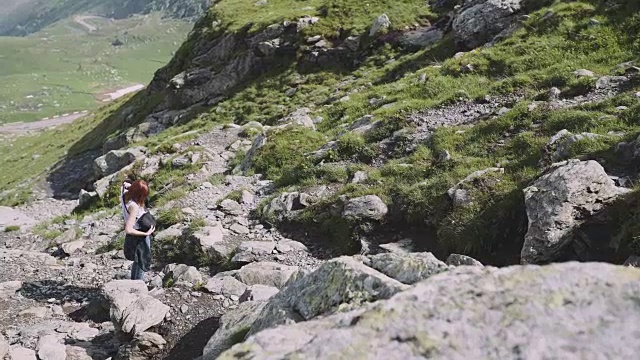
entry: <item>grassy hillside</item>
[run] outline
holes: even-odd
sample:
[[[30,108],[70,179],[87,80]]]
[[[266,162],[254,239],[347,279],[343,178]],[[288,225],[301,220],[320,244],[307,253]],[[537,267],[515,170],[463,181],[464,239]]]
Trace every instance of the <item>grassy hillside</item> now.
[[[101,107],[100,94],[138,83],[147,84],[156,70],[169,60],[192,26],[188,21],[163,19],[157,14],[113,21],[102,18],[87,18],[83,20],[98,29],[89,33],[87,28],[73,19],[67,19],[28,37],[0,37],[0,123],[19,121],[31,121],[72,111]],[[121,46],[111,44],[117,39],[123,42]]]

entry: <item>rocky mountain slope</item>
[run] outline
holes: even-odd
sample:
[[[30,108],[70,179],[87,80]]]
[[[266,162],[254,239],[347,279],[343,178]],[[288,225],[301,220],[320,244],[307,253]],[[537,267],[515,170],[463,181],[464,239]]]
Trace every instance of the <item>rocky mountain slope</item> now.
[[[468,0],[462,1],[369,1],[366,6],[354,1],[262,1],[220,0],[201,18],[171,62],[157,73],[146,90],[71,126],[27,138],[6,139],[19,154],[0,159],[0,166],[17,169],[1,178],[4,213],[0,270],[0,358],[97,359],[464,358],[627,358],[640,351],[635,340],[640,292],[640,255],[637,188],[640,123],[639,5],[633,0],[591,1]],[[131,264],[122,257],[122,227],[117,198],[119,182],[128,175],[149,180],[153,192],[148,202],[160,225],[153,241],[154,267],[145,282],[125,280]],[[24,157],[49,148],[46,159]],[[15,165],[32,161],[28,170]]]

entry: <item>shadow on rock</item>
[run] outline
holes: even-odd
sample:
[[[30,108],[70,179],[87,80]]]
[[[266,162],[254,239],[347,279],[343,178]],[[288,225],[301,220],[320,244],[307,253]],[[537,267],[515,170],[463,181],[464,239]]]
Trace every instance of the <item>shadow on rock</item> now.
[[[188,333],[177,341],[173,347],[163,359],[168,360],[179,360],[196,358],[202,355],[202,351],[209,340],[217,330],[219,326],[220,317],[211,317],[200,322]],[[167,337],[171,335],[168,334],[160,334]]]

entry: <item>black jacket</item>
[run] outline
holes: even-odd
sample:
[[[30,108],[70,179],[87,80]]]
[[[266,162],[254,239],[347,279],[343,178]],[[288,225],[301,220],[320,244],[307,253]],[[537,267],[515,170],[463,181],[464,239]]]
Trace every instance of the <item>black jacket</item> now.
[[[141,270],[146,272],[149,271],[151,263],[151,250],[145,241],[145,237],[141,237],[130,235],[126,235],[125,239],[124,248],[124,254],[126,259],[133,262],[137,263]]]

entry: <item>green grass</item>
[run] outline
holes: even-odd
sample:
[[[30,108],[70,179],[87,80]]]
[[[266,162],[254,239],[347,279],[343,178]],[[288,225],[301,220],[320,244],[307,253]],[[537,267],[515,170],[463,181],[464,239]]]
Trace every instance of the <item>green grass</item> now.
[[[268,1],[265,6],[255,6],[256,2],[251,0],[223,0],[213,7],[212,11],[216,19],[221,22],[221,26],[226,27],[230,30],[237,30],[249,23],[253,24],[253,29],[257,29],[286,20],[293,20],[305,16],[318,16],[322,18],[317,24],[305,31],[306,36],[320,34],[330,37],[337,37],[341,34],[337,29],[342,29],[344,33],[350,33],[359,34],[369,29],[375,18],[384,13],[388,15],[392,24],[392,29],[402,29],[406,26],[424,22],[434,17],[423,1],[411,0],[372,0],[365,3],[353,0],[310,0],[306,1],[274,0]]]
[[[72,19],[66,19],[27,37],[0,37],[0,123],[23,121],[27,122],[75,111],[92,110],[104,105],[102,94],[139,83],[147,85],[156,70],[168,61],[188,33],[191,24],[187,21],[163,19],[158,14],[146,17],[137,17],[110,22],[106,19],[92,19],[86,21],[99,27],[97,31],[89,33]],[[115,47],[111,44],[116,37],[126,42],[123,46]]]
[[[4,232],[8,233],[13,232],[19,231],[20,230],[20,226],[10,225],[5,227]]]

